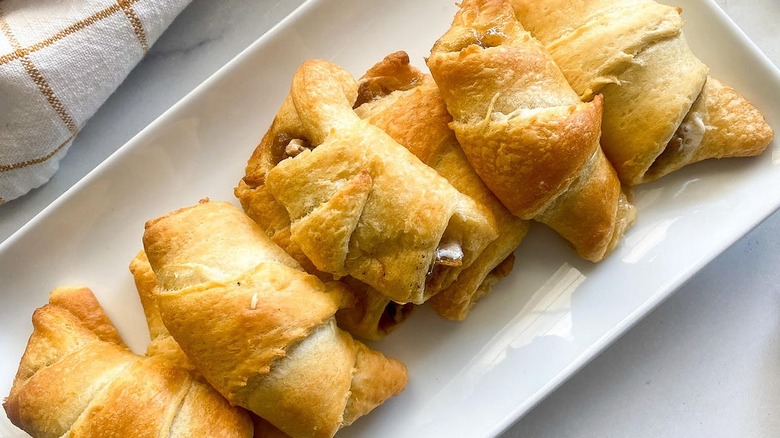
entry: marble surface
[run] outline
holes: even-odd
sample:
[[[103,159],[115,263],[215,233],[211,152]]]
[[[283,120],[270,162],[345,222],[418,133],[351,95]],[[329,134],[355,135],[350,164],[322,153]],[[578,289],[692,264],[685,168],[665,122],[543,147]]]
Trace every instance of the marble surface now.
[[[658,436],[759,437],[780,436],[780,372],[780,269],[780,214],[775,214],[711,263],[658,308],[505,432],[505,437],[654,437]],[[303,0],[258,1],[248,0],[195,0],[171,26],[141,63],[84,128],[61,163],[61,169],[47,185],[0,207],[0,242],[7,238],[138,132],[298,6]],[[777,66],[780,62],[780,4],[775,0],[715,0]]]

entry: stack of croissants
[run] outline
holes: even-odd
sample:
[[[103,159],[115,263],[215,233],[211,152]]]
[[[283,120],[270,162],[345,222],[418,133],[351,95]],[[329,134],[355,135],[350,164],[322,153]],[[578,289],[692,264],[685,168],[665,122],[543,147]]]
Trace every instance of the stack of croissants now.
[[[755,156],[764,152],[774,134],[757,109],[737,93],[708,74],[708,68],[688,49],[680,9],[645,0],[463,0],[449,30],[436,41],[426,62],[430,76],[412,66],[406,52],[391,53],[357,80],[341,67],[325,60],[306,60],[293,76],[289,93],[234,190],[242,209],[229,202],[205,200],[146,222],[142,249],[130,266],[148,322],[151,342],[144,356],[129,351],[89,288],[58,288],[33,316],[34,329],[4,408],[12,422],[34,436],[330,437],[404,389],[407,382],[407,367],[360,342],[381,339],[409,317],[415,307],[427,302],[441,317],[461,321],[494,284],[513,269],[513,254],[534,220],[552,228],[582,258],[597,263],[614,249],[636,218],[630,188],[707,158]]]

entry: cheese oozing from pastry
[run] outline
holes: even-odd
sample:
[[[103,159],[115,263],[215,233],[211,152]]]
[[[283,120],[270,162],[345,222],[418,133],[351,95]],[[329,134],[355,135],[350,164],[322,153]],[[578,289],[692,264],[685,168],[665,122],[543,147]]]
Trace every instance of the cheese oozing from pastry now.
[[[435,256],[433,266],[439,265],[450,266],[461,266],[464,255],[462,247],[458,242],[451,241],[444,243],[440,243],[435,252]]]
[[[692,111],[686,117],[684,121],[680,125],[670,141],[667,147],[678,151],[684,155],[688,152],[692,152],[697,149],[704,137],[706,131],[706,127],[701,113]]]

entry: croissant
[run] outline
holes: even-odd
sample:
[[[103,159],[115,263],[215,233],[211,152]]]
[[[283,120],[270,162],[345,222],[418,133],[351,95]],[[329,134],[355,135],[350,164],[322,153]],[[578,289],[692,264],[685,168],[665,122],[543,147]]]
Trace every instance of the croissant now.
[[[549,1],[511,0],[517,17],[530,32],[543,43],[581,98],[588,101],[598,94],[603,95],[604,103],[602,146],[623,183],[631,185],[654,180],[682,167],[709,158],[752,156],[762,153],[773,137],[773,132],[757,109],[735,91],[708,75],[708,68],[690,50],[682,29],[681,9],[660,4],[650,0],[555,0]]]
[[[142,249],[132,260],[129,267],[133,277],[145,315],[150,335],[151,341],[147,349],[146,355],[163,357],[177,366],[188,370],[197,378],[201,378],[195,366],[189,359],[164,325],[162,319],[156,297],[157,280],[145,253]],[[289,436],[265,420],[247,411],[252,420],[255,438],[284,438]]]
[[[611,251],[635,217],[635,210],[623,192],[614,170],[599,146],[602,101],[598,96],[588,103],[581,102],[549,55],[518,23],[509,4],[502,0],[463,0],[449,30],[434,45],[427,63],[453,119],[451,126],[470,163],[484,182],[512,213],[524,219],[534,219],[549,226],[570,242],[579,255],[588,260],[598,261]]]
[[[408,303],[396,303],[364,283],[346,277],[341,279],[344,284],[344,293],[350,296],[336,314],[337,324],[355,336],[369,340],[378,340],[392,332],[411,315],[415,305]],[[273,241],[288,253],[308,272],[318,276],[324,281],[333,278],[330,274],[319,271],[294,242],[290,238],[290,221],[288,213],[268,192],[264,184],[248,183],[250,177],[244,177],[234,190],[241,203],[245,213],[259,225]]]
[[[340,277],[349,276],[370,286],[391,300],[402,303],[421,303],[450,284],[497,235],[493,218],[470,198],[462,194],[443,178],[378,128],[358,118],[352,109],[358,85],[351,75],[338,66],[321,59],[304,62],[294,76],[290,94],[282,106],[272,127],[275,136],[260,144],[265,150],[256,151],[258,165],[247,180],[253,184],[265,184],[269,194],[286,209],[291,220],[290,237],[318,270]]]
[[[245,213],[260,226],[267,235],[297,261],[307,272],[318,276],[325,281],[333,278],[331,274],[319,271],[291,238],[291,219],[286,209],[272,195],[265,184],[265,175],[273,166],[274,159],[271,154],[278,151],[279,143],[289,142],[291,138],[303,136],[301,124],[297,114],[281,111],[246,164],[246,174],[234,189],[234,194],[239,200]],[[350,277],[344,277],[345,293],[351,296],[336,314],[338,325],[356,336],[370,340],[377,340],[389,334],[410,316],[414,307],[411,303],[396,303],[366,284]]]
[[[344,299],[339,282],[324,283],[315,276],[306,274],[296,262],[269,239],[249,217],[229,203],[204,201],[197,205],[181,209],[147,222],[143,239],[145,251],[158,283],[156,298],[164,325],[201,374],[233,404],[250,410],[291,436],[331,436],[403,389],[408,379],[405,365],[370,349],[336,326],[334,315]]]
[[[488,293],[493,283],[510,272],[514,262],[513,252],[525,235],[529,227],[529,223],[511,214],[482,182],[471,167],[448,124],[452,121],[433,78],[410,65],[409,58],[405,52],[396,52],[386,57],[370,69],[361,77],[356,112],[362,118],[379,127],[445,178],[457,189],[491,212],[497,224],[498,237],[489,244],[469,267],[464,269],[452,284],[432,297],[429,302],[439,314],[449,319],[462,320],[481,297]]]
[[[288,253],[308,272],[318,276],[325,281],[332,279],[332,275],[318,270],[290,237],[291,220],[285,208],[274,199],[263,182],[265,171],[265,155],[270,152],[274,139],[284,136],[280,121],[284,119],[278,116],[248,162],[246,176],[241,179],[234,190],[235,196],[239,199],[245,213],[258,224],[271,239]],[[371,287],[351,277],[345,277],[341,279],[345,286],[344,293],[350,296],[336,314],[337,325],[358,337],[370,340],[378,340],[389,334],[410,317],[415,305],[409,303],[398,303],[391,300]]]
[[[232,407],[214,389],[192,377],[189,372],[172,364],[162,357],[142,357],[129,351],[90,290],[85,288],[58,288],[52,292],[48,304],[36,310],[33,315],[33,330],[9,395],[3,404],[10,421],[34,437],[88,436],[177,437],[199,436],[220,437],[251,437],[253,432],[252,422],[245,411]]]

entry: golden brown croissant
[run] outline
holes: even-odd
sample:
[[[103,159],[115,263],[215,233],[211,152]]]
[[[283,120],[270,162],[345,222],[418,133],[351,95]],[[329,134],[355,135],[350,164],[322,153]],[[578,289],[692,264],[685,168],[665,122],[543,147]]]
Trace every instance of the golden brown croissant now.
[[[291,238],[291,219],[286,209],[274,198],[265,185],[265,175],[272,166],[274,160],[272,156],[280,139],[288,139],[304,134],[296,134],[301,128],[297,115],[291,114],[279,113],[246,165],[246,176],[241,179],[234,190],[235,196],[239,199],[245,213],[258,224],[269,237],[295,259],[307,272],[318,276],[325,281],[332,278],[331,274],[319,271]],[[344,277],[345,293],[352,296],[336,314],[338,325],[354,335],[365,339],[376,340],[389,334],[411,315],[414,305],[394,302],[371,287],[355,279]]]
[[[492,216],[468,197],[460,193],[443,178],[378,128],[360,119],[351,108],[357,93],[357,83],[345,70],[327,61],[313,60],[304,63],[294,76],[290,94],[279,111],[272,127],[252,159],[255,165],[243,181],[253,186],[265,185],[267,191],[263,196],[271,196],[286,209],[291,220],[290,237],[317,269],[339,277],[348,276],[367,284],[394,301],[420,303],[452,283],[455,279],[497,235]]]
[[[270,145],[280,132],[275,131],[279,125],[277,119],[249,161],[247,167],[247,174],[233,191],[241,203],[245,213],[257,223],[273,241],[289,254],[308,272],[318,276],[325,281],[332,279],[332,275],[318,270],[290,237],[291,220],[286,210],[268,191],[263,178],[257,177],[265,172],[262,165],[264,154],[259,153],[270,151]],[[370,340],[377,340],[392,332],[411,315],[414,305],[410,303],[398,303],[391,300],[368,285],[350,277],[340,279],[345,283],[345,293],[350,297],[336,315],[338,325],[358,337]]]
[[[48,304],[36,310],[33,315],[33,330],[10,393],[3,405],[11,421],[34,437],[88,436],[177,437],[203,436],[218,437],[251,437],[253,432],[251,420],[245,411],[232,407],[214,389],[192,377],[188,371],[173,365],[162,357],[143,357],[132,353],[123,344],[120,337],[90,290],[85,288],[60,288],[53,291]]]
[[[129,265],[141,301],[150,335],[151,341],[147,349],[146,355],[163,357],[181,368],[187,369],[197,378],[202,378],[195,367],[164,325],[162,319],[156,297],[156,291],[157,283],[155,275],[143,250],[137,253]],[[247,415],[251,415],[255,438],[284,438],[289,436],[255,414],[247,411]]]
[[[649,0],[550,0],[511,0],[518,18],[526,28],[543,43],[581,98],[589,100],[600,93],[604,96],[604,107],[602,145],[622,181],[631,185],[656,179],[683,166],[709,158],[759,155],[771,141],[773,133],[757,109],[733,90],[708,75],[708,69],[689,49],[682,30],[681,10]]]
[[[248,408],[291,436],[331,436],[403,389],[407,379],[406,369],[400,362],[390,359],[358,342],[336,326],[334,316],[344,297],[339,282],[324,283],[314,276],[305,273],[296,262],[269,239],[252,220],[231,204],[205,201],[197,205],[175,211],[147,223],[144,235],[144,248],[158,281],[157,303],[165,326],[202,375],[233,404]]]
[[[437,87],[432,78],[410,65],[408,55],[404,52],[396,52],[388,56],[370,69],[359,81],[360,85],[356,113],[362,118],[379,127],[444,177],[459,191],[469,196],[493,214],[499,233],[499,237],[490,243],[470,266],[462,271],[453,283],[430,299],[431,306],[441,315],[450,319],[463,320],[478,299],[489,291],[493,283],[510,272],[514,261],[513,251],[519,244],[528,230],[529,223],[511,214],[482,182],[471,167],[448,124],[452,121]]]
[[[469,161],[485,183],[512,213],[522,218],[538,220],[548,225],[569,241],[583,258],[597,262],[611,251],[635,217],[635,210],[629,203],[612,168],[599,146],[601,111],[601,98],[588,103],[581,102],[549,55],[518,23],[509,4],[502,0],[464,0],[449,30],[435,43],[427,63],[454,120],[451,125]]]

